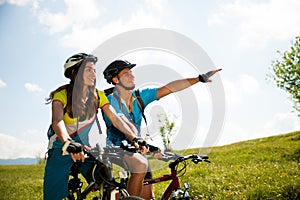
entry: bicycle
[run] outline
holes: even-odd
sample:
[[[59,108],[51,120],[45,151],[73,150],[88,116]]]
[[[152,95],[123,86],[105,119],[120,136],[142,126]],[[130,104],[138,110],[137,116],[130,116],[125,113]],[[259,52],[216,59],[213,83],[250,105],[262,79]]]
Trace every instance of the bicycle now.
[[[192,186],[188,183],[184,183],[184,189],[181,188],[179,179],[178,174],[183,171],[185,171],[181,175],[181,176],[185,174],[187,165],[185,161],[188,160],[192,160],[196,165],[200,162],[211,162],[208,160],[208,156],[201,156],[196,154],[186,155],[188,156],[183,156],[171,153],[164,153],[163,157],[160,159],[167,162],[167,161],[174,160],[174,161],[169,163],[168,167],[170,168],[171,172],[170,174],[165,175],[158,177],[150,179],[145,179],[144,181],[144,185],[154,184],[167,181],[171,181],[170,183],[164,192],[161,198],[161,200],[165,200],[169,199],[176,200],[186,200],[190,198],[189,194],[187,190]],[[184,163],[184,166],[180,169],[177,168],[180,163]]]
[[[132,153],[136,151],[136,149],[129,146],[115,147],[106,147],[102,149],[97,146],[88,151],[85,151],[86,159],[89,159],[92,163],[91,167],[89,171],[92,178],[92,181],[83,189],[83,183],[79,176],[80,172],[79,170],[81,163],[79,162],[74,163],[70,171],[70,178],[68,184],[69,195],[68,195],[67,199],[72,200],[82,200],[86,198],[90,193],[98,191],[97,197],[93,197],[93,200],[113,200],[117,199],[128,200],[142,200],[141,198],[129,195],[126,189],[126,183],[129,178],[125,176],[121,177],[120,182],[117,182],[113,174],[112,164],[112,160],[119,162],[123,159],[123,155],[126,153]]]
[[[125,171],[120,177],[120,181],[117,182],[112,172],[112,164],[117,163],[122,167],[124,153],[133,153],[138,152],[138,149],[126,143],[122,143],[121,147],[106,147],[101,150],[97,147],[85,152],[88,158],[94,162],[92,169],[90,170],[92,175],[93,180],[82,192],[83,183],[79,177],[79,171],[80,163],[75,163],[71,169],[70,175],[74,178],[69,180],[69,193],[68,200],[84,200],[88,194],[93,191],[99,191],[99,195],[92,200],[113,200],[117,199],[130,200],[141,200],[141,198],[129,195],[127,191],[128,171]],[[161,198],[163,200],[171,199],[174,200],[186,200],[190,198],[187,191],[190,187],[190,183],[184,183],[184,189],[181,188],[178,174],[184,170],[186,170],[187,165],[185,161],[191,159],[196,165],[200,162],[210,162],[207,156],[202,156],[195,154],[184,156],[167,152],[165,152],[160,160],[167,162],[171,160],[175,160],[168,165],[172,173],[154,178],[144,180],[144,185],[155,184],[160,182],[171,181]],[[183,168],[179,169],[178,168],[179,163],[184,163]],[[157,147],[150,146],[153,151],[157,150]],[[100,173],[96,173],[100,171]],[[184,175],[184,173],[180,175]]]

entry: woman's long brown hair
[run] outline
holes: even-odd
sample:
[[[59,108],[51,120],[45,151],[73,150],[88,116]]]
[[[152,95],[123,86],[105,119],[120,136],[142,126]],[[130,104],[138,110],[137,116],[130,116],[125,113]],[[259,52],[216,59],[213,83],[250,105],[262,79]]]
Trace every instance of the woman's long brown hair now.
[[[71,79],[70,83],[62,86],[51,92],[49,96],[46,100],[46,104],[50,104],[52,101],[55,93],[65,89],[67,94],[67,104],[64,109],[64,113],[68,113],[71,118],[79,118],[79,121],[82,121],[86,119],[89,119],[95,115],[97,111],[98,105],[98,97],[97,92],[95,87],[96,81],[94,86],[89,86],[87,94],[85,96],[83,93],[83,88],[84,84],[83,79],[83,74],[86,62],[87,61],[82,61],[84,62],[77,63],[73,68]],[[82,99],[86,96],[88,99]]]

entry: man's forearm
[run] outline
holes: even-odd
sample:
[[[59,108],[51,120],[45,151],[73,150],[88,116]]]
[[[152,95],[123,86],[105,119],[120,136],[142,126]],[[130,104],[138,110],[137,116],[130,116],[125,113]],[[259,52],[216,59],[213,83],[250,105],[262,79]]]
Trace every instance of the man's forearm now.
[[[165,96],[170,94],[171,93],[177,92],[185,89],[199,82],[199,78],[197,77],[193,78],[190,78],[178,80],[173,81],[162,87],[158,89],[157,96],[158,100],[159,99]]]

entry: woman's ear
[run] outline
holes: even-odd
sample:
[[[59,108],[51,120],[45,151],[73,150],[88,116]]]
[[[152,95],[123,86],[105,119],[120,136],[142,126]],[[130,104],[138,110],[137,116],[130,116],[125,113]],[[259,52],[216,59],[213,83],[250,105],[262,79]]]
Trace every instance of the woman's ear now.
[[[76,76],[75,70],[73,68],[71,71],[71,76],[75,78]]]

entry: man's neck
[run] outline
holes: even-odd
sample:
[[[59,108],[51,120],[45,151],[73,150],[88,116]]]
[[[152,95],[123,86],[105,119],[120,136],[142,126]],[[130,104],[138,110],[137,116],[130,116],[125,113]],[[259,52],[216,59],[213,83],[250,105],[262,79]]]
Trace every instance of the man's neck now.
[[[121,98],[126,102],[127,106],[129,106],[131,102],[132,96],[132,90],[126,90],[126,89],[122,87],[117,85],[116,88],[119,94],[120,98]]]

